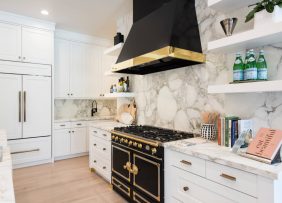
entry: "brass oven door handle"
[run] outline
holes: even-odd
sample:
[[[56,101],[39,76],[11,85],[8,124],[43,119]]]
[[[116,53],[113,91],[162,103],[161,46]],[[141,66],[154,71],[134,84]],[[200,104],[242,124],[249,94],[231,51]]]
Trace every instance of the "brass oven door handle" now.
[[[227,179],[234,181],[236,181],[236,178],[222,173],[220,176]]]
[[[21,91],[19,91],[19,122],[21,122]]]
[[[129,171],[135,175],[139,174],[138,173],[138,167],[136,165],[132,164],[132,169]]]
[[[182,163],[188,165],[192,165],[192,163],[184,160],[181,160],[183,161],[179,161]]]
[[[131,169],[131,163],[129,162],[127,162],[126,165],[123,166],[123,168],[128,170],[129,172]]]
[[[26,91],[24,91],[24,122],[26,122]]]
[[[34,149],[32,150],[21,151],[15,152],[11,152],[11,154],[16,154],[30,152],[39,151],[39,149]]]

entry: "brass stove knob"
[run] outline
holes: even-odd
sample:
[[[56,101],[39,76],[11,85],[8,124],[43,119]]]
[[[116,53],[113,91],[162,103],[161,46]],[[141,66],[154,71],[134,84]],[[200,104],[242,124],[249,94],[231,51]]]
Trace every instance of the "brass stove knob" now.
[[[116,136],[115,139],[116,142],[118,140],[118,136]]]
[[[136,141],[135,143],[134,141],[133,146],[137,147],[138,143]]]
[[[124,140],[122,137],[120,140],[120,142],[121,144]]]
[[[142,148],[142,144],[141,143],[137,145],[139,146],[137,147]]]
[[[130,145],[128,146],[132,145],[132,141],[129,141],[128,145]]]
[[[125,138],[124,143],[127,144],[128,142],[127,138],[126,140]]]
[[[152,150],[152,155],[156,153],[157,151],[156,147],[155,149],[154,147]]]
[[[115,138],[114,134],[112,137],[112,140],[116,139]]]

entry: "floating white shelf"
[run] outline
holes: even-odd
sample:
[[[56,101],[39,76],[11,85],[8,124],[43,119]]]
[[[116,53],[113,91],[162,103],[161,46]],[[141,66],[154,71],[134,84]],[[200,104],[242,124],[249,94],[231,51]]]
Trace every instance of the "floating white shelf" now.
[[[260,1],[261,0],[208,0],[208,6],[213,9],[221,13],[226,14],[239,9],[256,3]]]
[[[107,55],[114,56],[118,57],[121,51],[124,44],[125,43],[120,43],[104,51],[104,54]]]
[[[114,77],[124,77],[122,76],[127,75],[122,73],[117,73],[109,71],[108,71],[104,73],[105,76]]]
[[[253,48],[266,45],[282,42],[282,22],[280,22],[273,25],[267,26],[260,28],[255,29],[241,33],[228,37],[227,37],[214,41],[208,43],[208,50],[211,51],[225,54],[237,52],[239,51]]]
[[[125,93],[108,93],[104,94],[104,97],[118,98],[123,97],[135,97],[136,95],[136,93],[129,93],[131,92],[127,93],[123,92]]]
[[[218,93],[254,93],[273,92],[282,92],[282,80],[279,80],[275,81],[256,82],[250,83],[244,83],[232,84],[218,85],[208,86],[208,92],[209,94]]]

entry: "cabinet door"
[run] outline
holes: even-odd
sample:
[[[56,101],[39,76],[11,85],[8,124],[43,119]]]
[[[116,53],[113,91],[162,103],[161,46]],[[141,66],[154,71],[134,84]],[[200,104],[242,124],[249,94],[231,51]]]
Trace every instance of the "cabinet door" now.
[[[2,60],[21,61],[21,27],[2,23],[0,23],[0,59]]]
[[[55,146],[55,157],[69,155],[71,154],[71,133],[70,129],[63,129],[59,130],[55,130],[55,138],[54,142]]]
[[[102,69],[101,73],[102,83],[101,92],[102,94],[109,93],[110,93],[110,89],[111,85],[117,84],[117,79],[116,77],[112,77],[106,76],[103,74],[108,71],[111,71],[112,64],[114,64],[116,60],[116,57],[108,56],[103,54],[102,59]],[[102,53],[104,53],[104,51],[108,48],[102,48]]]
[[[0,74],[0,110],[0,129],[6,129],[7,137],[7,139],[14,139],[21,138],[22,136],[22,75]]]
[[[86,146],[86,128],[74,128],[72,129],[71,130],[71,154],[83,153],[87,151]]]
[[[22,61],[25,62],[33,63],[46,64],[52,64],[52,57],[53,37],[53,33],[51,32],[34,29],[28,28],[22,28]]]
[[[101,47],[90,45],[88,45],[87,48],[87,96],[88,98],[101,96],[100,95],[101,93],[101,81],[102,83],[101,76],[101,64],[102,60]]]
[[[54,81],[55,85],[54,88],[55,94],[55,98],[63,98],[70,97],[69,81],[70,75],[70,42],[66,40],[59,39],[55,39],[55,50],[54,75]]]
[[[77,97],[75,98],[83,97],[81,98],[86,97],[87,87],[86,89],[87,73],[87,62],[86,57],[87,49],[87,45],[82,43],[71,42],[70,47],[71,45],[70,54],[71,52],[70,75],[70,89],[71,97]]]
[[[29,76],[23,76],[23,91],[24,96],[23,101],[24,108],[23,117],[24,115],[23,122],[23,137],[25,138],[30,137],[34,137],[51,135],[51,77]]]

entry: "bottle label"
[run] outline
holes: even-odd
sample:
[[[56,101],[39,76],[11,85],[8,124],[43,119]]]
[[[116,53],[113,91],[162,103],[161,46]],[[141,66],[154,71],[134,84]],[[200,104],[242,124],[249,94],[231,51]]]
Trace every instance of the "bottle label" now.
[[[233,73],[233,81],[239,81],[243,80],[243,70],[234,70]]]
[[[241,62],[238,58],[235,62],[235,64],[241,64]]]
[[[247,80],[247,70],[244,70],[243,73],[244,73],[243,80]]]
[[[255,58],[251,57],[247,60],[250,62],[256,61],[255,60]]]
[[[264,58],[260,58],[259,57],[258,62],[264,62],[265,61]]]
[[[259,69],[257,70],[258,78],[258,79],[265,80],[267,79],[267,69],[265,68],[261,68],[263,69]]]
[[[247,64],[248,60],[246,59],[244,62],[244,64]]]
[[[247,79],[257,79],[257,68],[250,68],[246,70],[247,72]]]

